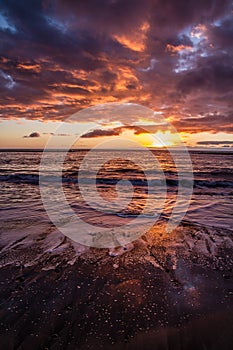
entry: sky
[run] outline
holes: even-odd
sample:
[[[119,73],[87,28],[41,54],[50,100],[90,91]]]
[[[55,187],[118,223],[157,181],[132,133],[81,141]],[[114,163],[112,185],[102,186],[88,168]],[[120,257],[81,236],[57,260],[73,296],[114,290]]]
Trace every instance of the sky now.
[[[125,138],[136,140],[149,147],[160,147],[148,133],[148,125],[152,135],[160,135],[168,146],[176,144],[174,130],[177,130],[182,140],[190,147],[233,147],[233,3],[229,0],[100,0],[40,0],[28,1],[0,0],[0,148],[42,148],[51,137],[55,148],[61,148],[72,139],[74,143],[78,136],[88,131],[79,141],[78,146],[86,148],[109,139]],[[81,113],[77,115],[75,122],[67,121],[70,116],[89,107],[106,103],[138,104],[155,111],[155,124],[152,128],[153,118],[143,118],[136,113],[132,119],[126,114],[117,119],[110,113],[104,121]],[[175,129],[167,130],[156,123],[158,115]],[[62,122],[62,132],[57,131]],[[140,126],[147,128],[146,132]]]

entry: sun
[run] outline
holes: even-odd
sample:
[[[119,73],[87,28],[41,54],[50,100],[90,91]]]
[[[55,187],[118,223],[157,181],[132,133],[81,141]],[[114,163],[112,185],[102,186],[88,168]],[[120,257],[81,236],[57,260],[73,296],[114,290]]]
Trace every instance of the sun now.
[[[159,131],[152,135],[153,139],[154,139],[152,147],[169,147],[176,146],[180,143],[180,139],[178,135],[178,134],[170,132],[170,130],[166,130],[165,132]]]
[[[137,135],[137,138],[144,146],[154,148],[173,147],[177,146],[180,144],[181,140],[178,134],[174,133],[173,133],[169,130],[165,130],[167,131],[157,131],[156,133],[150,134],[143,134]]]

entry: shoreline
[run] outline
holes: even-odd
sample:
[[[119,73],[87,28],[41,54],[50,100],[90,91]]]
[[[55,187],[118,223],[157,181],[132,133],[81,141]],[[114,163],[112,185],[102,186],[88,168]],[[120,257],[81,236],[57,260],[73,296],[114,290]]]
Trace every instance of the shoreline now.
[[[180,343],[184,344],[184,349],[203,349],[204,344],[208,343],[211,349],[218,349],[220,339],[223,338],[229,349],[232,343],[232,327],[230,321],[233,302],[232,266],[233,231],[217,229],[214,231],[204,227],[183,223],[170,235],[165,234],[163,226],[156,227],[135,242],[133,247],[123,250],[115,249],[115,255],[106,249],[86,248],[72,242],[58,233],[54,227],[45,225],[42,232],[38,232],[29,240],[23,236],[11,246],[1,247],[1,298],[2,302],[1,321],[1,344],[5,344],[4,350],[13,349],[94,349],[98,343],[98,349],[140,349],[140,343],[146,350],[154,349],[154,340],[160,349],[179,349]]]

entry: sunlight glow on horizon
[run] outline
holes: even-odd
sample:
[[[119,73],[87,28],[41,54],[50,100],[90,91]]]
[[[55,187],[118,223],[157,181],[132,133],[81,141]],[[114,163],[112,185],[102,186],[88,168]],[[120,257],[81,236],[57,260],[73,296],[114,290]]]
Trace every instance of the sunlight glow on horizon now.
[[[75,141],[83,131],[92,126],[93,128],[93,124],[75,123],[76,124],[64,123],[63,131],[68,134],[63,136],[56,135],[56,129],[57,129],[61,122],[50,122],[32,121],[24,119],[25,120],[9,120],[1,121],[0,126],[0,149],[4,149],[11,148],[15,149],[19,148],[26,149],[43,149],[52,133],[55,133],[53,136],[53,148],[64,148],[71,136],[74,140],[74,147],[81,148],[92,148],[98,143],[110,140],[110,136],[106,137],[86,138],[81,138],[77,141]],[[158,125],[158,132],[149,134],[150,133],[135,135],[132,131],[128,130],[123,132],[122,135],[123,136],[130,141],[135,141],[146,147],[154,148],[173,147],[179,146],[180,140],[185,143],[189,147],[199,147],[198,142],[206,141],[207,142],[220,141],[219,146],[214,144],[206,145],[206,147],[224,147],[224,141],[229,142],[231,138],[229,134],[225,133],[217,133],[203,132],[193,133],[179,132],[177,136],[169,130],[161,131]],[[105,126],[106,129],[122,126],[122,123],[114,122]],[[38,132],[41,136],[36,138],[24,137],[34,132]],[[145,124],[149,125],[150,123],[145,120],[137,124],[137,126]],[[128,146],[126,141],[123,146],[119,140],[119,148]],[[113,136],[112,139],[117,140],[117,136]],[[100,128],[100,125],[96,124],[96,128]]]

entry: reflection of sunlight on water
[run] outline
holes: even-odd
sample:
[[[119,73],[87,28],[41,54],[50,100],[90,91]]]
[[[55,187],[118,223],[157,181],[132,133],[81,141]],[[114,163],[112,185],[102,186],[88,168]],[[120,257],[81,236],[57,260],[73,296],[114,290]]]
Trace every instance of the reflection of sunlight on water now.
[[[147,208],[143,215],[153,216],[157,211],[163,209],[163,196],[160,196],[160,192],[164,190],[159,188],[161,182],[159,171],[157,174],[151,161],[146,162],[146,153],[145,156],[146,171],[147,169],[150,178],[146,178],[143,170],[136,164],[125,160],[127,157],[127,152],[124,152],[124,159],[122,159],[122,152],[118,151],[114,151],[114,159],[105,163],[98,172],[96,183],[98,194],[100,195],[106,200],[110,202],[120,199],[127,204],[124,209],[119,211],[119,215],[124,216],[138,216],[147,204]],[[91,179],[94,169],[85,172],[83,176],[85,176],[84,184],[86,193],[90,192],[91,200],[91,204],[98,204],[98,197],[94,197],[92,187],[88,182],[89,177]],[[66,190],[66,195],[70,203],[75,203],[75,200],[80,199],[80,196],[77,185],[77,189],[73,194]],[[105,157],[105,152],[99,152],[95,163],[94,168],[98,169],[98,165]],[[154,190],[148,194],[148,179],[153,185]],[[129,188],[129,184],[133,192],[133,196],[131,197],[132,192]],[[165,161],[163,157],[163,163],[169,166]],[[148,203],[148,196],[150,201]],[[150,176],[150,170],[151,172],[151,179]]]
[[[195,153],[191,154],[194,168],[195,184],[193,196],[190,207],[186,215],[186,219],[205,225],[214,225],[228,228],[232,227],[233,220],[232,213],[232,155],[212,154],[214,155]],[[22,215],[26,214],[35,217],[36,215],[40,216],[43,209],[40,200],[40,192],[38,188],[38,169],[41,153],[36,152],[2,152],[0,158],[1,169],[0,174],[1,197],[0,204],[2,208],[11,208],[6,215],[17,216],[16,212]],[[116,186],[117,180],[126,179],[131,179],[134,187],[134,198],[127,208],[126,215],[136,215],[144,206],[147,196],[147,187],[143,177],[143,173],[133,164],[121,162],[122,151],[114,151],[114,160],[106,165],[99,173],[99,181],[97,185],[98,192],[106,199],[110,201],[116,198]],[[81,213],[88,212],[87,207],[84,206],[80,209],[83,204],[82,198],[78,190],[77,178],[79,165],[85,155],[84,151],[68,153],[64,166],[64,191],[69,202],[74,206],[78,206]],[[167,196],[163,211],[162,218],[168,218],[175,204],[177,191],[176,183],[177,179],[175,166],[168,152],[161,150],[153,150],[168,180]],[[56,168],[56,152],[52,152],[53,163],[48,162],[44,175],[53,173]],[[98,161],[104,160],[109,151],[99,152],[92,165],[98,167]],[[121,194],[127,202],[127,190],[124,190],[124,186],[119,187]],[[85,175],[88,188],[88,181],[93,175],[92,171],[88,170]],[[156,176],[152,165],[148,160],[147,165],[149,175],[151,169]],[[156,207],[148,207],[148,214],[152,215]],[[153,203],[159,207],[159,196]],[[92,201],[98,205],[94,196]],[[155,175],[154,183],[158,180]]]

